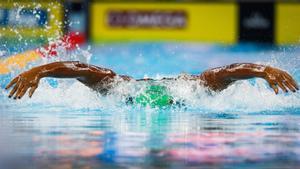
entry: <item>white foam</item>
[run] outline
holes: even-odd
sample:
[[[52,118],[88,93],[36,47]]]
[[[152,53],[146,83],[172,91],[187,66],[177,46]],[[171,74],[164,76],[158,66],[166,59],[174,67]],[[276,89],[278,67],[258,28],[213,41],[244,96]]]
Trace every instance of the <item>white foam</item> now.
[[[165,83],[174,99],[180,101],[184,100],[188,109],[206,111],[230,111],[251,112],[273,110],[282,110],[288,108],[300,108],[300,96],[299,92],[295,93],[284,94],[283,92],[277,95],[272,91],[262,79],[257,79],[253,85],[248,81],[241,81],[234,84],[220,93],[215,93],[209,94],[206,89],[197,84],[197,81],[188,81],[180,80],[169,83]],[[108,96],[101,96],[88,88],[79,82],[75,82],[71,80],[59,80],[57,88],[51,87],[47,82],[43,81],[31,99],[26,96],[21,100],[15,101],[10,99],[10,102],[16,102],[20,107],[33,104],[39,104],[46,107],[62,107],[74,109],[123,109],[125,106],[124,101],[127,95],[135,96],[145,90],[146,84],[134,82],[124,83],[119,84],[112,90]],[[4,91],[3,94],[8,95]]]
[[[218,93],[209,93],[204,87],[200,86],[198,81],[188,81],[181,79],[181,80],[165,82],[164,83],[176,101],[184,101],[188,109],[192,109],[198,111],[231,111],[250,112],[257,111],[280,110],[291,108],[300,108],[300,96],[299,92],[285,94],[281,91],[277,96],[263,79],[256,79],[251,82],[247,80],[237,82],[226,89]],[[60,108],[61,107],[73,109],[104,109],[121,111],[128,108],[124,103],[124,101],[128,95],[135,96],[144,91],[147,86],[147,84],[133,81],[128,83],[118,83],[108,96],[101,96],[88,88],[76,80],[58,80],[58,87],[51,87],[46,81],[42,80],[41,84],[31,99],[26,96],[21,100],[16,101],[9,99],[3,99],[4,103],[10,106],[15,104],[17,108],[29,106],[33,104],[38,104],[44,107]],[[285,53],[277,53],[267,64],[282,68],[295,75],[299,75],[299,55],[287,58],[281,56]],[[90,47],[87,49],[78,49],[72,53],[68,53],[63,49],[58,48],[59,57],[48,58],[41,61],[44,63],[63,60],[80,60],[88,63],[91,58]],[[170,77],[169,75],[157,74],[152,78],[160,79],[165,76]],[[7,92],[2,90],[2,96],[7,96]],[[272,52],[265,54],[272,55]],[[34,65],[30,65],[27,69]],[[11,73],[16,75],[16,72]],[[150,77],[146,75],[144,77]]]

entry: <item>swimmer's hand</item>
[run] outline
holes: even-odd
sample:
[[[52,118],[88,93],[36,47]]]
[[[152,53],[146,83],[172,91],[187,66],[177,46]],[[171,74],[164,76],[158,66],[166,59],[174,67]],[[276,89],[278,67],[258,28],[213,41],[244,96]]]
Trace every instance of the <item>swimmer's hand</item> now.
[[[284,71],[273,67],[267,66],[266,67],[264,71],[265,75],[264,78],[269,84],[276,94],[278,94],[279,90],[278,87],[280,87],[284,92],[288,92],[288,89],[293,92],[297,92],[295,91],[300,89],[299,88],[296,82],[292,77],[291,75]]]
[[[40,80],[41,78],[38,71],[30,70],[25,72],[24,72],[19,75],[12,80],[6,87],[5,89],[7,90],[12,87],[13,87],[9,95],[9,98],[13,97],[15,99],[21,99],[29,89],[29,97],[33,97],[32,96],[34,92],[37,88]]]
[[[211,89],[216,91],[220,91],[226,88],[230,85],[239,80],[254,78],[262,78],[266,80],[269,84],[277,95],[279,91],[278,87],[282,89],[284,92],[288,92],[288,89],[293,92],[296,92],[296,90],[299,90],[298,86],[295,80],[286,72],[277,68],[272,67],[258,64],[248,63],[237,63],[229,65],[215,68],[207,70],[200,75],[200,79],[205,83],[203,84]]]
[[[96,87],[99,88],[98,84],[103,83],[110,83],[116,75],[114,72],[108,69],[99,67],[92,65],[87,64],[76,61],[67,61],[63,62],[55,62],[35,67],[19,75],[15,78],[7,85],[6,89],[13,87],[8,97],[12,97],[15,99],[21,99],[29,89],[29,97],[31,97],[38,86],[39,82],[41,78],[49,77],[56,78],[74,78],[81,82],[87,86],[93,89]],[[131,77],[125,76],[120,76],[124,79],[128,79]]]

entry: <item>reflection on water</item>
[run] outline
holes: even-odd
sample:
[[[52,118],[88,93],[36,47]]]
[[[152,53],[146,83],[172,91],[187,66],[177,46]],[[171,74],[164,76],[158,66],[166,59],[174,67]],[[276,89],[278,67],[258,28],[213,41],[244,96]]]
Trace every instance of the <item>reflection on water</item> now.
[[[56,112],[44,110],[30,112],[16,111],[12,112],[8,109],[1,112],[1,150],[0,157],[7,159],[1,164],[10,166],[26,164],[27,168],[38,166],[45,168],[58,168],[108,167],[126,167],[130,166],[156,168],[177,168],[198,166],[225,165],[238,168],[246,164],[250,167],[270,166],[277,167],[289,163],[291,167],[295,164],[300,164],[300,122],[299,109],[295,109],[291,112],[287,113],[283,111],[268,114],[260,113],[229,114],[223,113],[204,113],[181,111],[159,111],[135,110],[123,112],[79,111],[62,111]]]

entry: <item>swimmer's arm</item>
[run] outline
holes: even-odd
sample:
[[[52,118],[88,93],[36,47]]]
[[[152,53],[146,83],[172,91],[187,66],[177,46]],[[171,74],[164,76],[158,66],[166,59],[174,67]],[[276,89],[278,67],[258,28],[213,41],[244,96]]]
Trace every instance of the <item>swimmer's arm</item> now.
[[[108,69],[102,68],[92,65],[82,63],[75,61],[70,61],[66,62],[56,62],[36,67],[22,73],[16,77],[7,85],[6,90],[14,86],[9,95],[9,97],[14,96],[14,99],[21,98],[23,97],[25,93],[29,90],[29,97],[31,97],[38,86],[40,79],[45,77],[66,78],[75,78],[86,85],[92,88],[96,84],[104,80],[108,80],[113,78],[116,74],[112,71]]]
[[[248,63],[238,63],[232,64],[227,66],[211,69],[204,72],[199,77],[204,81],[205,85],[212,89],[217,91],[222,90],[226,88],[235,81],[240,80],[252,78],[256,78],[256,77],[265,79],[273,89],[276,94],[278,93],[278,87],[280,87],[283,91],[288,92],[288,88],[291,91],[296,92],[296,90],[299,90],[298,86],[295,80],[288,73],[284,71],[274,67],[256,64]]]

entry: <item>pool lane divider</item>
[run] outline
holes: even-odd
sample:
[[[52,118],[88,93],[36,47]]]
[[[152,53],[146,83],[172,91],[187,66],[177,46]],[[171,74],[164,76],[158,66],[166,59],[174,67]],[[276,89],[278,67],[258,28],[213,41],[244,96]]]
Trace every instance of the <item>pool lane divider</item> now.
[[[70,33],[70,34],[64,36],[60,39],[54,43],[52,43],[43,47],[37,49],[26,51],[22,53],[16,54],[4,59],[0,60],[0,75],[7,74],[11,72],[11,70],[24,68],[28,63],[39,60],[43,57],[45,58],[50,57],[57,57],[57,48],[62,46],[65,50],[70,51],[76,48],[77,45],[81,45],[85,42],[85,38],[83,34],[74,33]]]

